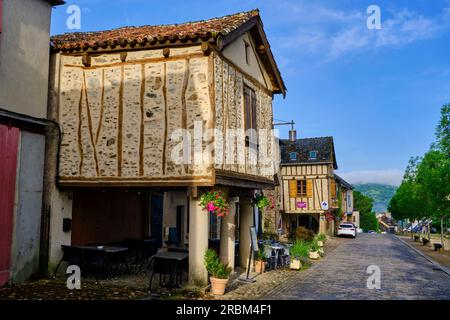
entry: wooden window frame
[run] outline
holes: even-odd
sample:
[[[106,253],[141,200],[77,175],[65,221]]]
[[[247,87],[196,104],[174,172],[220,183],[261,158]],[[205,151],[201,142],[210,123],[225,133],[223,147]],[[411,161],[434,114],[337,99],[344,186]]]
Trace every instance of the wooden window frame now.
[[[299,179],[301,180],[297,180],[297,196],[300,197],[307,197],[307,180],[305,179]]]

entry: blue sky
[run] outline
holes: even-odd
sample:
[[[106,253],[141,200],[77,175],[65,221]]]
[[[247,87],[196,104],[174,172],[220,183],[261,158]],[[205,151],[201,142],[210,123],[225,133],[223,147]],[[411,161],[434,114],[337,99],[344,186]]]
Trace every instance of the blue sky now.
[[[434,140],[434,131],[438,120],[440,106],[450,101],[450,0],[407,0],[386,1],[344,0],[324,1],[256,0],[238,1],[232,0],[196,1],[108,0],[68,0],[66,5],[54,9],[52,20],[52,34],[69,32],[66,26],[67,6],[74,3],[82,8],[81,31],[103,30],[128,25],[163,24],[199,20],[259,8],[268,38],[289,92],[285,100],[278,96],[274,102],[275,119],[295,120],[299,137],[334,136],[340,174],[353,183],[370,182],[398,183],[410,157],[423,154]],[[369,30],[366,25],[367,7],[373,3],[381,8],[382,30]],[[280,128],[282,138],[287,136],[287,128]]]

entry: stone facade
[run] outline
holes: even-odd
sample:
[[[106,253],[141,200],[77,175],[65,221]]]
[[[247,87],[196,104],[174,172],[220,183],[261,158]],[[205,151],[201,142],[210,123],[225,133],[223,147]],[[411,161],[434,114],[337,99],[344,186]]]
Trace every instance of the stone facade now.
[[[214,185],[214,168],[273,179],[273,162],[262,163],[248,161],[251,154],[247,146],[245,152],[245,162],[227,158],[226,151],[234,157],[242,156],[236,143],[227,143],[233,138],[226,135],[228,129],[244,129],[244,107],[243,86],[246,85],[255,91],[257,107],[257,129],[268,129],[267,134],[259,143],[259,150],[268,159],[272,159],[274,144],[270,135],[272,127],[272,96],[269,91],[225,61],[216,53],[205,54],[198,45],[190,47],[170,49],[170,56],[165,56],[162,49],[145,50],[122,53],[105,53],[90,57],[80,55],[57,53],[59,70],[54,76],[58,78],[57,99],[58,120],[64,131],[61,145],[59,177],[62,185],[88,185],[92,183],[108,185],[156,185],[164,181],[176,185]],[[172,161],[172,155],[179,151],[180,141],[173,138],[178,129],[187,129],[193,138],[195,123],[201,123],[203,132],[209,129],[217,129],[224,134],[223,143],[218,139],[209,162],[185,164]],[[203,155],[216,138],[211,133],[203,138],[202,147]],[[195,151],[191,147],[189,157],[195,161]]]

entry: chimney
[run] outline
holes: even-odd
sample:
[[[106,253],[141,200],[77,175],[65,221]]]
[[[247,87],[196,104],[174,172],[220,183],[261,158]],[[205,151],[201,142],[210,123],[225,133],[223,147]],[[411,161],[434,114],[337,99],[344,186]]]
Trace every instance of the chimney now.
[[[295,142],[297,138],[297,134],[296,130],[293,129],[289,131],[289,139],[291,142]]]

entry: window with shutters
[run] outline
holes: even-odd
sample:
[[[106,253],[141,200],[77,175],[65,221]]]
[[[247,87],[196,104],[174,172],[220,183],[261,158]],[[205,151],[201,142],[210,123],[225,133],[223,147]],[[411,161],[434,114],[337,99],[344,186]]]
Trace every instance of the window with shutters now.
[[[305,180],[297,180],[297,196],[302,197],[306,197],[307,195],[307,181]]]

